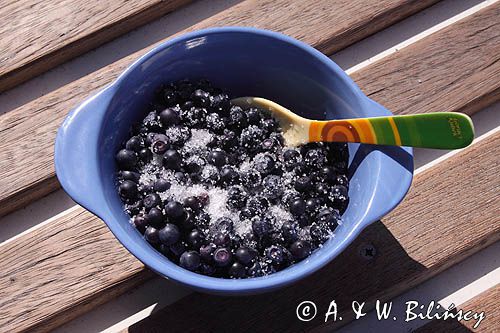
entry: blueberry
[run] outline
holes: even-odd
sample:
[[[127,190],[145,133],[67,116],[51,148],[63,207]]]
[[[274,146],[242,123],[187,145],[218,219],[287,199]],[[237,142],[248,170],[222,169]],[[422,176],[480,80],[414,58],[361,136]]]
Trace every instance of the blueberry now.
[[[167,127],[179,124],[181,119],[180,118],[179,112],[173,108],[168,108],[164,110],[159,114],[160,123],[161,122],[163,126]]]
[[[130,180],[124,180],[119,186],[119,194],[124,198],[132,199],[136,197],[138,193],[138,189],[136,183]]]
[[[153,156],[151,150],[146,148],[142,148],[138,153],[138,155],[141,161],[145,162],[145,163],[151,160]]]
[[[238,262],[234,262],[230,267],[228,271],[230,277],[235,278],[242,278],[246,276],[246,270],[244,266],[242,264]]]
[[[247,198],[247,194],[241,186],[232,186],[228,191],[228,197],[227,202],[229,206],[230,207],[236,209],[244,207],[246,203]]]
[[[210,198],[207,192],[202,192],[196,196],[202,206],[206,206],[209,203],[210,199]]]
[[[274,168],[276,164],[274,159],[270,154],[266,153],[264,154],[260,154],[255,157],[253,163],[254,166],[257,171],[264,175],[269,174]]]
[[[222,167],[220,174],[220,178],[223,183],[227,185],[231,185],[237,183],[239,179],[239,177],[238,172],[232,167],[227,165]]]
[[[302,240],[296,240],[290,247],[290,251],[293,256],[295,260],[301,260],[307,257],[311,252],[311,245],[309,242]]]
[[[140,137],[138,136],[132,136],[126,143],[126,149],[132,151],[139,152],[143,147],[142,141]]]
[[[300,154],[297,150],[293,149],[288,149],[283,152],[283,158],[286,163],[292,166],[294,166],[300,159]]]
[[[182,172],[180,171],[178,171],[174,173],[174,178],[180,183],[184,183],[186,179],[186,175]]]
[[[161,140],[157,140],[152,143],[152,151],[156,154],[161,155],[165,153],[169,147],[169,145],[165,142]]]
[[[133,201],[130,203],[125,204],[125,211],[130,215],[138,214],[142,207],[143,207],[143,203],[140,199],[136,201]]]
[[[289,243],[295,241],[298,237],[297,230],[293,223],[289,222],[284,222],[282,225],[281,229],[281,233],[283,237],[284,240]]]
[[[212,260],[212,256],[216,248],[216,245],[212,243],[208,243],[210,244],[202,245],[200,248],[199,252],[202,259],[207,262],[211,262]]]
[[[227,156],[225,152],[221,150],[217,149],[219,150],[214,150],[210,152],[207,159],[209,163],[218,167],[221,167],[227,164]]]
[[[178,151],[170,149],[166,151],[163,157],[163,164],[167,169],[178,170],[180,169],[182,161],[182,158]]]
[[[252,125],[248,127],[244,129],[243,129],[239,139],[239,142],[242,147],[250,151],[255,151],[261,146],[261,142],[263,138],[263,131],[258,127],[254,125]]]
[[[135,216],[133,222],[134,222],[134,226],[142,233],[145,231],[147,224],[147,220],[145,219],[143,214],[140,214]]]
[[[248,268],[247,273],[248,275],[253,277],[262,276],[263,274],[261,266],[259,262],[255,262]]]
[[[294,184],[294,187],[297,191],[302,192],[306,192],[310,190],[311,189],[312,183],[310,177],[306,176],[304,176],[297,179]]]
[[[139,182],[140,174],[136,172],[130,171],[122,171],[119,173],[119,177],[123,180],[129,180],[134,182],[137,183]]]
[[[247,126],[247,119],[245,113],[240,106],[231,106],[229,114],[229,125],[234,128],[237,129],[241,129]]]
[[[334,168],[327,166],[326,166],[321,169],[322,178],[329,184],[334,184],[336,180],[337,176],[337,173],[336,173]]]
[[[201,209],[202,207],[200,200],[195,196],[191,196],[186,198],[185,198],[183,202],[184,206],[190,208],[194,211],[197,211]]]
[[[329,208],[325,208],[321,210],[320,211],[317,216],[317,220],[322,224],[328,225],[327,226],[331,229],[329,230],[333,230],[338,226],[338,222],[340,219],[340,215],[338,210]]]
[[[175,93],[172,89],[168,88],[165,88],[163,92],[163,97],[164,103],[168,106],[172,106],[176,104],[176,102],[177,98]]]
[[[211,103],[209,93],[200,89],[196,89],[193,93],[191,97],[194,102],[197,106],[204,107],[209,107]]]
[[[260,125],[260,126],[265,132],[270,133],[276,131],[278,131],[277,130],[279,126],[278,121],[273,118],[267,118],[269,119],[265,119],[261,120]]]
[[[132,169],[136,166],[138,159],[136,154],[134,151],[126,149],[122,149],[117,153],[116,158],[115,158],[118,165],[122,170],[128,170]]]
[[[228,151],[233,151],[239,147],[239,144],[238,137],[235,132],[226,129],[225,131],[224,129],[224,133],[220,139],[219,138],[222,148]]]
[[[263,191],[264,196],[265,196],[270,199],[277,199],[283,195],[283,185],[280,177],[275,175],[269,175],[264,178],[262,183],[264,188]]]
[[[234,228],[234,224],[232,220],[230,218],[226,217],[221,217],[215,221],[216,229],[218,231],[222,233],[228,234],[232,233]]]
[[[274,265],[279,266],[283,264],[286,260],[286,255],[284,250],[282,246],[276,245],[272,245],[265,250],[265,255],[267,259],[271,261]]]
[[[260,238],[268,236],[272,230],[272,221],[267,217],[257,217],[259,216],[252,218],[252,230],[255,235]]]
[[[256,251],[250,248],[246,247],[239,247],[235,252],[235,256],[237,260],[241,263],[246,266],[247,265],[255,258],[257,254]]]
[[[173,244],[170,246],[169,247],[170,252],[176,256],[177,257],[181,256],[186,250],[186,249],[185,245],[181,242],[176,242],[178,243]]]
[[[197,229],[194,229],[188,234],[187,239],[188,243],[190,244],[192,248],[197,250],[200,248],[203,243],[205,239],[202,233]]]
[[[151,226],[149,226],[145,231],[144,236],[147,241],[152,244],[159,244],[160,240],[159,239],[159,234],[158,229],[155,228]]]
[[[270,204],[268,200],[264,197],[260,196],[251,196],[247,201],[247,208],[249,208],[253,213],[253,215],[257,215],[262,214],[269,208]]]
[[[317,198],[310,198],[308,199],[307,199],[305,207],[306,212],[310,215],[314,215],[319,207]]]
[[[223,248],[218,248],[214,251],[213,255],[213,259],[217,267],[224,267],[228,266],[231,262],[232,260],[232,256],[231,251],[227,248],[221,247]]]
[[[329,194],[330,190],[329,186],[323,183],[319,183],[317,184],[316,185],[316,193],[321,196],[325,196]]]
[[[200,263],[200,256],[197,252],[193,251],[185,251],[181,256],[179,262],[180,266],[188,270],[193,271],[194,271],[199,267]]]
[[[196,223],[195,222],[196,218],[192,210],[190,209],[186,209],[184,214],[181,219],[176,219],[176,221],[180,227],[184,230],[190,230],[194,228]]]
[[[147,222],[151,225],[156,227],[160,227],[164,222],[164,216],[161,210],[155,207],[154,207],[149,210],[149,211],[146,216]]]
[[[205,108],[197,107],[193,107],[188,110],[183,112],[181,116],[183,120],[188,126],[195,127],[199,127],[205,124],[206,122],[206,118],[208,114],[207,110]]]
[[[154,183],[153,189],[157,192],[163,192],[168,190],[171,186],[170,182],[167,181],[167,180],[160,178],[162,179],[157,179]]]
[[[207,115],[206,120],[207,128],[216,133],[222,133],[224,130],[226,125],[222,118],[219,114],[215,113],[211,113]]]
[[[319,244],[324,243],[329,237],[329,232],[328,228],[324,225],[323,224],[313,223],[310,228],[309,230],[310,234],[312,240]]]
[[[246,111],[246,112],[248,123],[252,125],[258,125],[261,119],[261,113],[258,109],[254,108],[251,108]]]
[[[334,183],[338,185],[341,185],[347,188],[349,184],[349,181],[346,175],[342,174],[339,175],[338,174],[334,182]]]
[[[290,211],[293,215],[298,216],[304,214],[304,213],[306,209],[306,204],[304,200],[300,198],[297,198],[290,203]]]
[[[174,219],[178,219],[182,217],[186,213],[182,204],[176,201],[169,201],[165,207],[165,212],[167,216]]]
[[[304,159],[306,166],[313,168],[318,168],[323,166],[326,162],[326,157],[325,155],[321,149],[312,149],[307,151],[304,157]]]
[[[254,189],[260,186],[262,178],[260,174],[257,170],[254,169],[250,169],[241,176],[242,182],[245,187],[249,189]]]
[[[144,206],[147,210],[148,210],[154,207],[158,206],[162,203],[161,199],[159,195],[155,193],[153,193],[145,196],[143,200]]]
[[[216,269],[213,265],[206,263],[201,263],[198,269],[200,273],[204,275],[211,276],[215,274],[216,273]]]
[[[218,246],[226,246],[230,245],[231,241],[230,235],[227,233],[221,232],[219,232],[215,234],[213,238],[213,243]]]
[[[159,239],[161,243],[166,245],[169,246],[174,244],[177,243],[180,238],[180,232],[177,226],[173,224],[167,223],[163,228],[159,230]]]
[[[263,140],[260,146],[263,151],[270,151],[268,152],[276,151],[279,147],[280,146],[276,139],[272,138],[268,138],[264,140]]]
[[[216,111],[223,116],[228,116],[229,114],[230,103],[229,98],[226,94],[219,94],[212,97],[211,107]]]

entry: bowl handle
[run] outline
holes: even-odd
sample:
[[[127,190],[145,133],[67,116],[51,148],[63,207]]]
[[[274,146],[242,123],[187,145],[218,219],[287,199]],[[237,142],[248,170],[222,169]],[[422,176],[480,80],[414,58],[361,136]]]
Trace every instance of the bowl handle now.
[[[98,153],[99,147],[98,142],[100,129],[105,113],[114,94],[114,86],[111,85],[85,101],[69,114],[59,129],[56,137],[55,150],[55,167],[57,176],[62,187],[73,200],[90,211],[102,218],[107,212],[105,200],[100,179],[100,173],[98,161]]]

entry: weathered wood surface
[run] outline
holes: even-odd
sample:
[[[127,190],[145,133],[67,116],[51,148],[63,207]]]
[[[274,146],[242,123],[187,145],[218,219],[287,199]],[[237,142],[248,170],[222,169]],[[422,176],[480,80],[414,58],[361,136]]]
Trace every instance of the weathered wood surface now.
[[[150,278],[149,272],[117,242],[104,223],[78,206],[63,216],[11,242],[1,246],[0,267],[0,326],[2,331],[11,332],[32,329],[47,331],[77,316],[87,310]],[[106,297],[99,297],[104,293]]]
[[[416,43],[370,67],[370,71],[355,73],[352,77],[362,88],[367,95],[378,101],[383,101],[383,105],[402,114],[425,112],[456,111],[471,113],[481,109],[500,98],[500,4],[496,3],[474,15],[450,26],[444,32],[436,33],[424,43]]]
[[[500,332],[500,284],[497,285],[471,299],[457,307],[459,310],[463,309],[464,313],[469,310],[473,311],[475,313],[479,313],[484,311],[485,318],[475,327],[477,320],[463,321],[465,320],[459,321],[451,319],[445,320],[434,320],[415,331],[415,333],[447,333],[451,332],[458,333],[468,333],[473,332],[490,333],[496,333]]]
[[[382,222],[371,226],[355,244],[333,263],[314,276],[289,289],[274,294],[241,299],[243,305],[234,303],[236,299],[225,299],[200,295],[189,296],[201,302],[213,301],[237,308],[249,306],[273,310],[255,317],[278,315],[286,308],[264,308],[270,305],[292,306],[293,302],[301,297],[318,300],[318,306],[326,306],[327,299],[333,297],[344,302],[354,297],[368,299],[390,297],[411,287],[497,240],[499,235],[498,206],[498,195],[495,191],[498,186],[498,162],[493,157],[498,154],[499,137],[497,133],[417,176],[411,192],[405,203]],[[41,330],[48,330],[66,320],[69,313],[75,317],[94,305],[114,297],[110,290],[123,290],[144,279],[140,264],[130,255],[124,260],[125,252],[101,223],[80,208],[76,210],[58,217],[42,228],[52,234],[43,237],[48,240],[43,251],[33,251],[32,240],[41,238],[32,232],[0,247],[0,253],[15,253],[17,257],[28,258],[38,255],[33,261],[22,260],[16,268],[9,268],[16,261],[3,254],[0,260],[0,272],[12,272],[0,276],[0,300],[7,300],[0,305],[0,327],[6,327],[12,330],[36,327]],[[81,244],[91,244],[93,235],[102,232],[109,243],[103,257],[87,258],[89,249],[81,249],[81,256],[72,256],[63,271],[41,269],[32,263],[56,266],[60,260],[59,256],[69,253],[72,249],[59,247],[60,240],[71,239],[76,251]],[[371,242],[377,247],[379,255],[371,262],[361,261],[357,254],[357,246],[364,242]],[[115,262],[105,278],[95,279],[97,267],[90,266],[87,259],[93,263],[104,263]],[[243,312],[234,311],[235,319],[243,315],[241,324],[264,325]],[[25,283],[18,279],[9,279],[13,272],[20,274],[32,274],[36,277]],[[188,320],[196,330],[198,322],[202,324],[209,317],[198,314]],[[73,282],[65,276],[58,275],[80,270],[81,279]],[[72,220],[88,229],[82,232],[77,228],[65,228],[64,224]],[[173,307],[169,307],[165,316],[171,319],[167,327],[173,327],[182,323],[173,323]],[[286,313],[282,324],[286,324],[296,317],[294,313]],[[426,85],[421,85],[420,95],[431,98]],[[189,303],[177,302],[179,309],[189,310]],[[463,196],[463,189],[482,195]],[[130,329],[138,330],[142,327],[151,327],[145,322]],[[35,294],[42,284],[46,288],[41,296]],[[422,46],[437,36],[433,35],[420,42]],[[40,307],[36,299],[44,297],[44,307]],[[22,319],[18,319],[19,307],[24,307]],[[474,228],[474,233],[464,233],[472,224]],[[93,283],[91,288],[79,287],[72,289],[67,286],[86,286]],[[274,320],[269,320],[268,325],[280,325]],[[453,43],[453,40],[441,39],[443,43]],[[371,65],[362,71],[370,73]],[[229,323],[229,329],[234,323],[234,318]],[[395,55],[404,55],[405,49]],[[437,33],[450,33],[448,29]],[[462,68],[452,68],[458,73]],[[349,284],[341,281],[357,281]],[[319,319],[311,325],[319,325]],[[290,297],[286,303],[281,299]],[[453,179],[459,173],[461,178]],[[375,271],[365,274],[368,269]],[[228,315],[222,310],[221,316]],[[452,211],[448,207],[458,207]]]
[[[94,92],[110,82],[129,64],[146,50],[142,50],[127,57],[0,116],[0,217],[57,189],[59,185],[55,179],[55,173],[53,165],[53,147],[56,131],[69,110]],[[247,0],[205,20],[181,32],[214,26],[235,25],[260,27],[282,32],[302,40],[329,54],[371,34],[439,0],[419,0],[338,1],[322,0],[318,1],[258,0]]]
[[[52,0],[46,1],[32,0],[11,1],[7,0],[0,3],[0,34],[0,92],[5,90],[44,72],[80,54],[90,50],[116,37],[153,20],[191,1],[191,0],[96,0],[87,1],[69,0]]]

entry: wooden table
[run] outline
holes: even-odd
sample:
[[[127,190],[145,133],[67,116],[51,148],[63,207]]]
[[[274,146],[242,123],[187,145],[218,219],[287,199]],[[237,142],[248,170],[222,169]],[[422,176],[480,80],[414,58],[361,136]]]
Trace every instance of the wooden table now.
[[[132,61],[158,43],[185,32],[207,27],[229,25],[252,26],[283,32],[308,43],[335,59],[379,32],[403,20],[410,20],[450,1],[424,0],[333,1],[235,0],[209,2],[182,0],[113,1],[23,0],[15,2],[5,1],[0,7],[0,86],[0,209],[0,316],[0,331],[50,331],[149,281],[154,275],[120,245],[101,221],[83,208],[73,204],[56,215],[43,216],[24,231],[22,225],[29,214],[24,207],[36,207],[48,197],[62,198],[53,165],[53,145],[57,129],[71,108],[113,80]],[[128,327],[128,331],[271,331],[282,332],[331,330],[352,321],[351,301],[366,300],[366,309],[373,308],[376,300],[389,301],[498,241],[500,237],[500,135],[497,114],[491,118],[497,125],[476,139],[470,147],[445,155],[417,170],[411,190],[401,205],[380,221],[367,228],[357,240],[334,261],[310,277],[288,288],[264,295],[229,298],[190,293]],[[476,6],[463,0],[460,17],[410,40],[396,52],[383,53],[376,59],[351,68],[348,72],[365,93],[397,114],[446,111],[463,112],[475,117],[500,99],[500,1],[476,1]],[[149,38],[124,54],[109,49],[103,61],[84,68],[64,80],[54,79],[36,95],[28,89],[65,70],[66,62],[76,57],[74,64],[88,51],[148,22],[172,24],[168,33]],[[478,330],[500,331],[499,289],[497,285],[464,303],[463,308],[484,308],[489,315]],[[297,320],[295,309],[303,300],[313,300],[324,313],[333,298],[344,315],[342,322],[324,322],[324,315],[307,322]],[[419,331],[476,330],[468,322],[450,326],[434,320]],[[360,249],[368,245],[376,248],[376,256],[368,258],[359,254]]]

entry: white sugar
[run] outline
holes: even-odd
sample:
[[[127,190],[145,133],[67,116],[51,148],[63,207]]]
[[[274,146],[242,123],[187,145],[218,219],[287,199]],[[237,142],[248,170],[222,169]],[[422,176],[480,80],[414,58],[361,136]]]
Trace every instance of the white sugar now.
[[[200,129],[191,129],[191,138],[185,143],[184,148],[187,151],[194,151],[202,149],[206,147],[211,140],[212,140],[213,136],[208,130]]]
[[[294,220],[291,214],[285,209],[280,205],[274,205],[270,207],[269,206],[269,211],[272,216],[274,217],[275,223],[275,228],[281,228],[284,222],[290,221]]]

